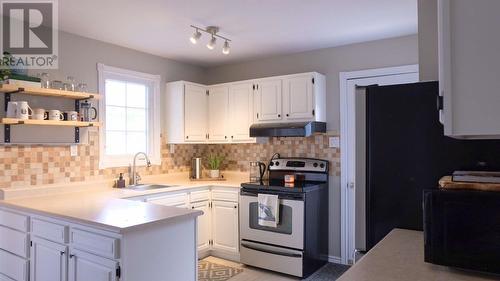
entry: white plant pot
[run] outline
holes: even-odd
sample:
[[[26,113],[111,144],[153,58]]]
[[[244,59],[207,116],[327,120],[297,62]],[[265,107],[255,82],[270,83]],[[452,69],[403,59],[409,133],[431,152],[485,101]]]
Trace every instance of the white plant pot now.
[[[220,176],[220,171],[218,170],[209,170],[209,174],[210,178],[219,178]]]

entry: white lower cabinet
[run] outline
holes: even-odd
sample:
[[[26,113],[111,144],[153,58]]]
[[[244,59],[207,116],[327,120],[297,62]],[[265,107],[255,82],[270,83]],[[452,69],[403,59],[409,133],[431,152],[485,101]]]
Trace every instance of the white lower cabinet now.
[[[200,202],[192,203],[192,209],[203,211],[203,215],[199,216],[198,219],[197,230],[198,228],[197,239],[198,239],[197,243],[198,251],[202,252],[206,251],[210,249],[211,239],[211,221],[210,200]]]
[[[146,202],[161,205],[174,207],[187,208],[188,197],[188,193],[180,193],[176,194],[171,194],[149,198],[146,199]]]
[[[213,250],[221,250],[231,252],[239,252],[238,217],[238,203],[234,202],[216,201],[212,201],[212,214],[213,218],[212,220],[213,232],[212,230],[213,238]]]
[[[30,264],[30,281],[65,281],[67,274],[67,246],[52,242],[44,239],[33,237],[32,240],[30,255],[31,259]]]
[[[118,276],[117,272],[118,266],[118,262],[116,261],[104,258],[82,251],[76,250],[72,250],[70,254],[69,271],[69,281],[113,281],[118,280]]]

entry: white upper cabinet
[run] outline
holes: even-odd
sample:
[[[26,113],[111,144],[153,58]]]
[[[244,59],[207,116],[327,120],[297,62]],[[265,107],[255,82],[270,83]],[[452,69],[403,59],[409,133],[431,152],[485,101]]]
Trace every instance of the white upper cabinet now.
[[[500,138],[500,67],[500,57],[498,53],[500,49],[500,17],[498,13],[500,9],[500,1],[482,0],[475,1],[465,0],[438,0],[439,36],[439,73],[440,95],[444,97],[444,104],[441,119],[444,125],[444,135],[460,138]]]
[[[209,116],[208,137],[209,141],[213,141],[222,142],[228,141],[228,130],[227,126],[229,121],[227,117],[229,98],[229,88],[226,86],[220,86],[220,87],[209,88],[208,103],[208,108]]]
[[[249,135],[249,128],[253,122],[253,84],[251,83],[232,84],[229,89],[229,113],[230,135],[231,141],[236,142],[253,140]]]
[[[313,90],[313,81],[314,77],[311,75],[301,75],[303,76],[292,77],[283,79],[283,112],[286,120],[292,120],[313,119],[315,112]]]
[[[258,122],[271,121],[278,121],[282,119],[282,79],[270,80],[265,79],[256,81],[255,87],[256,93],[255,97],[256,103],[256,119]]]
[[[166,103],[163,109],[165,113],[165,132],[167,143],[255,143],[257,138],[251,138],[249,134],[251,125],[255,123],[271,123],[309,121],[317,121],[326,122],[326,88],[325,77],[321,74],[314,72],[243,81],[208,86],[182,81],[167,83],[165,99]]]
[[[185,138],[187,142],[202,142],[207,140],[207,129],[208,109],[207,104],[208,100],[206,87],[196,86],[198,85],[185,84],[185,90],[184,99],[185,101],[184,106],[185,124],[184,122],[185,134]]]

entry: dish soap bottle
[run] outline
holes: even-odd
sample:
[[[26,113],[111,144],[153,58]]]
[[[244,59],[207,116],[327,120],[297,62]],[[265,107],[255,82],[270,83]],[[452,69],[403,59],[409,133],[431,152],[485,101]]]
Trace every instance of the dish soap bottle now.
[[[125,188],[126,184],[126,182],[124,178],[123,177],[123,173],[120,173],[119,178],[116,182],[116,187],[119,188]]]

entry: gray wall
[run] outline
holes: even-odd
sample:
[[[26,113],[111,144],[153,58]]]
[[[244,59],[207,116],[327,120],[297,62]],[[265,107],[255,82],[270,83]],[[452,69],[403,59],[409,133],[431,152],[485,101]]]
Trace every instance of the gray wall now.
[[[327,112],[328,130],[338,132],[340,128],[340,109],[339,72],[352,71],[393,66],[397,66],[418,63],[418,44],[417,35],[409,36],[325,49],[306,52],[296,54],[279,56],[243,63],[209,68],[207,72],[207,82],[211,84],[263,77],[313,71],[317,71],[326,75],[327,99]],[[331,177],[330,190],[330,209],[329,214],[330,242],[329,256],[340,257],[341,242],[340,237],[341,216],[340,177]]]
[[[421,81],[438,80],[438,30],[437,7],[437,0],[418,0],[418,34],[419,56],[419,73]]]
[[[69,75],[74,76],[77,80],[87,82],[90,91],[97,91],[98,84],[97,69],[97,63],[102,63],[108,65],[162,76],[162,93],[165,86],[165,82],[180,80],[189,80],[195,82],[204,82],[206,71],[204,68],[175,61],[137,51],[123,47],[87,38],[64,32],[60,32],[59,39],[59,69],[50,73],[52,78],[64,79]]]
[[[339,86],[339,72],[412,64],[416,64],[418,60],[418,49],[417,34],[393,39],[388,39],[306,52],[296,54],[279,56],[249,62],[210,68],[207,73],[207,79],[210,84],[246,79],[313,71],[317,71],[327,76],[327,111],[328,131],[339,131],[340,127]]]
[[[205,82],[206,74],[206,69],[201,67],[187,64],[144,53],[123,47],[95,40],[64,32],[59,32],[59,69],[51,71],[43,70],[30,70],[28,74],[33,75],[43,72],[49,72],[51,81],[55,79],[64,81],[68,75],[74,76],[78,82],[86,82],[90,92],[97,92],[98,84],[97,63],[102,63],[108,65],[162,76],[161,91],[163,95],[166,81],[187,80],[201,83]],[[13,142],[22,143],[44,143],[49,144],[73,142],[74,134],[72,128],[37,128],[19,127],[13,135]],[[72,109],[74,104],[70,101],[61,101],[61,99],[45,99],[32,103],[47,109]],[[86,128],[82,132],[82,143],[86,143]]]

